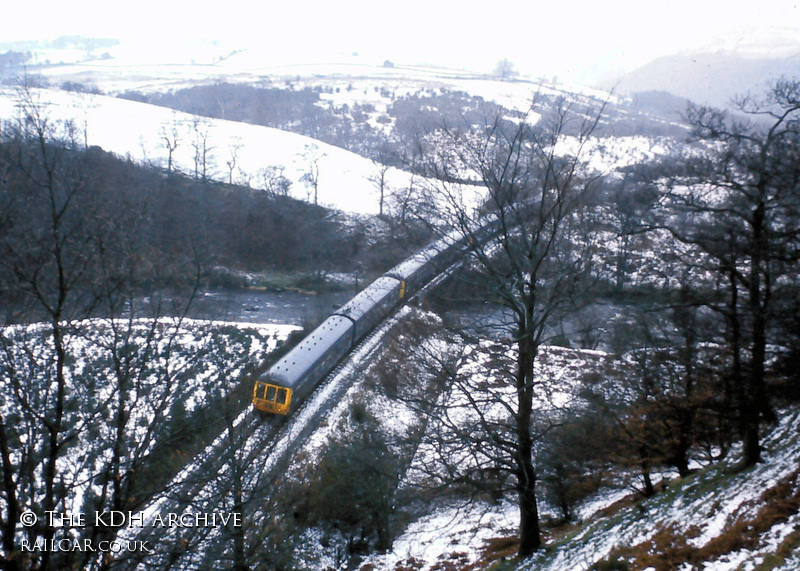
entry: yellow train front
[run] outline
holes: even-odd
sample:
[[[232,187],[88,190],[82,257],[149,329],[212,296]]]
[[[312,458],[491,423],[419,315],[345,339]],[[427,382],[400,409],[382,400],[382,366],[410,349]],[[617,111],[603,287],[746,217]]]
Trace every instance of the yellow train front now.
[[[288,415],[291,406],[292,394],[292,390],[278,385],[272,384],[266,380],[258,379],[254,386],[252,402],[257,410],[273,414]]]
[[[288,415],[295,406],[311,392],[316,384],[352,346],[354,325],[351,320],[337,315],[332,315],[306,337],[256,381],[253,391],[253,406],[261,412],[283,415]]]

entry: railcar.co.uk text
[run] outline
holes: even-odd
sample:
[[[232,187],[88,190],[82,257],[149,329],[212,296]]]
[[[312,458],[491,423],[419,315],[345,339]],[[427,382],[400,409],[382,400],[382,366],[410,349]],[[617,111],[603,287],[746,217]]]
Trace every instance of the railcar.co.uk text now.
[[[50,528],[67,530],[87,527],[87,523],[96,527],[120,528],[125,527],[183,528],[202,527],[231,527],[240,528],[242,524],[241,513],[231,512],[222,512],[176,513],[172,512],[147,514],[143,512],[108,511],[95,513],[93,518],[89,518],[83,513],[45,511],[40,516],[30,510],[21,514],[20,521],[24,527],[33,527],[40,523]],[[74,551],[119,553],[125,551],[154,552],[148,541],[134,540],[115,540],[94,542],[90,540],[65,537],[52,539],[38,538],[34,540],[21,539],[21,551],[38,552]]]

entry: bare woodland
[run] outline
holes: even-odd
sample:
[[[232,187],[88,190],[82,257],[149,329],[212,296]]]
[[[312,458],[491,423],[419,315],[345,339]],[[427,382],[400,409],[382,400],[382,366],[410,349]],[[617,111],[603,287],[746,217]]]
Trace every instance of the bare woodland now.
[[[455,494],[485,502],[512,498],[520,510],[516,552],[523,559],[544,546],[540,508],[545,502],[568,523],[578,504],[617,471],[634,474],[642,496],[658,494],[652,472],[667,466],[685,479],[693,462],[713,462],[742,441],[740,470],[762,461],[761,439],[777,408],[797,402],[800,311],[800,82],[780,79],[762,96],[740,99],[733,112],[689,105],[685,141],[670,154],[642,164],[611,156],[601,143],[613,130],[615,111],[607,100],[537,94],[526,114],[450,94],[397,98],[393,132],[363,132],[367,123],[332,123],[313,106],[315,95],[223,86],[160,97],[186,110],[226,116],[256,107],[228,105],[237,97],[274,102],[255,121],[292,124],[293,102],[307,109],[300,126],[355,149],[373,144],[382,233],[372,237],[366,225],[345,224],[316,204],[322,152],[307,148],[307,203],[291,199],[281,166],[264,169],[256,188],[236,186],[237,148],[212,149],[200,119],[189,142],[167,127],[160,134],[169,159],[161,169],[144,169],[85,144],[76,125],[51,120],[30,89],[19,89],[20,120],[0,131],[0,395],[0,560],[6,569],[126,569],[146,564],[140,556],[20,551],[21,542],[49,541],[64,531],[43,523],[22,527],[22,513],[139,511],[156,494],[170,494],[171,479],[207,441],[228,428],[224,475],[209,476],[208,505],[241,515],[245,524],[207,537],[199,530],[183,530],[155,560],[160,568],[291,569],[295,550],[312,527],[341,542],[341,560],[391,548],[404,505],[439,494]],[[438,318],[421,318],[401,331],[365,376],[382,395],[412,407],[420,424],[404,439],[389,437],[364,403],[350,404],[348,426],[301,475],[282,482],[253,476],[246,435],[233,421],[247,403],[241,388],[261,364],[248,361],[249,340],[232,330],[194,330],[195,344],[186,342],[186,318],[201,289],[230,286],[232,271],[278,270],[320,278],[332,271],[378,274],[427,241],[455,229],[465,241],[464,263],[424,308]],[[548,401],[556,382],[541,372],[557,347],[595,349],[602,343],[608,354],[584,372],[570,406]],[[90,525],[67,530],[71,538],[95,542],[118,538],[120,527]],[[414,172],[410,188],[390,190],[383,176],[391,164]],[[194,148],[195,172],[177,173],[171,159],[178,144]],[[227,167],[227,185],[209,180],[215,156]],[[475,231],[491,219],[498,231],[487,240],[475,240]],[[417,472],[417,486],[398,491],[404,473]],[[413,465],[418,446],[433,451],[426,463]],[[516,73],[506,65],[496,71],[506,80]],[[187,397],[187,386],[203,396],[198,403]]]

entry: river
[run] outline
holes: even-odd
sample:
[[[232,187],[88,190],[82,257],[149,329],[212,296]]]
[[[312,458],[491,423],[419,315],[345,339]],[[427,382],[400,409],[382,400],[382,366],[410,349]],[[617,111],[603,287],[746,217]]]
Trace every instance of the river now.
[[[202,291],[192,305],[189,316],[194,318],[253,323],[280,324],[291,324],[306,327],[313,327],[353,296],[354,292],[347,291],[317,294],[310,294],[291,291],[280,292],[253,290],[231,290]]]

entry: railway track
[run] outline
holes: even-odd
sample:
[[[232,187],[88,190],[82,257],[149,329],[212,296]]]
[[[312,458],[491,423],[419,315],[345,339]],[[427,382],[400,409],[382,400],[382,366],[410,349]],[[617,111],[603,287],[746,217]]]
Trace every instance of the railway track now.
[[[254,504],[272,489],[289,467],[292,460],[308,438],[359,377],[358,373],[381,346],[386,335],[409,312],[407,303],[391,314],[353,348],[316,388],[291,417],[263,416],[247,405],[222,433],[187,465],[143,511],[145,526],[121,529],[120,535],[124,540],[145,542],[153,551],[128,554],[117,560],[118,568],[162,569],[175,568],[206,568],[202,560],[214,553],[213,543],[220,543],[220,536],[232,531],[218,527],[178,525],[184,521],[192,521],[197,514],[227,514],[258,511]],[[408,301],[409,305],[424,296],[451,275],[461,262],[457,262],[435,276]],[[177,525],[146,525],[152,522],[168,522],[171,516]],[[256,527],[267,522],[249,522]],[[262,514],[255,519],[266,517]]]

